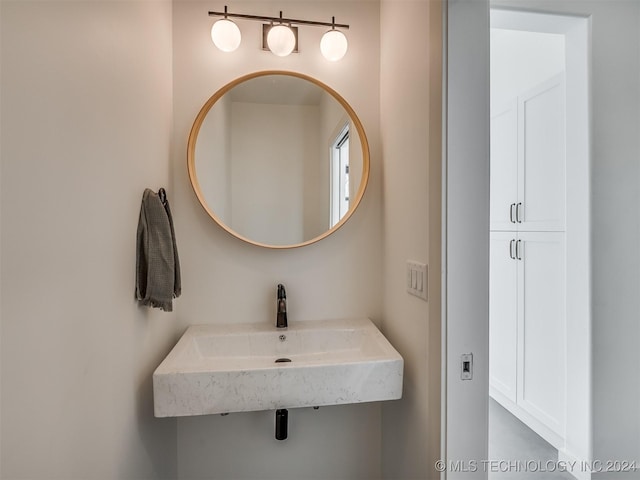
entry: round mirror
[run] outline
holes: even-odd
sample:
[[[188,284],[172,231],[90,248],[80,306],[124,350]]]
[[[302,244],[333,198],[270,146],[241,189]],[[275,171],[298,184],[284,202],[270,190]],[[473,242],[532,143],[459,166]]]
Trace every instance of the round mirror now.
[[[312,78],[298,73],[277,71],[267,71],[250,74],[235,80],[219,90],[202,107],[192,127],[188,143],[188,169],[191,182],[199,201],[210,216],[229,233],[252,244],[272,248],[293,248],[313,243],[329,235],[346,222],[361,201],[369,177],[369,148],[363,128],[354,111],[342,97],[329,87]]]

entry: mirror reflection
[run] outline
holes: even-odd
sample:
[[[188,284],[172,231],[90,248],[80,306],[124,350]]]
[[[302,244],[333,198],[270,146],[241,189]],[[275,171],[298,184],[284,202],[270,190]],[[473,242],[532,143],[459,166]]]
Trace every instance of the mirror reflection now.
[[[324,237],[345,222],[360,200],[368,177],[368,149],[361,124],[347,103],[329,88],[308,77],[282,72],[265,72],[242,78],[226,86],[209,100],[196,120],[189,143],[189,166],[191,179],[199,199],[213,218],[231,233],[251,243],[278,248],[304,245]]]

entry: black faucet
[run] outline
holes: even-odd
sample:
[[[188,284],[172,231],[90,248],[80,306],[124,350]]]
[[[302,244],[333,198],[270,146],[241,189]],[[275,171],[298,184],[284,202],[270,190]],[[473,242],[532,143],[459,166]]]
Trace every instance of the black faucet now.
[[[286,293],[284,285],[278,283],[277,292],[277,311],[276,328],[286,328],[288,325],[287,320],[286,297]]]

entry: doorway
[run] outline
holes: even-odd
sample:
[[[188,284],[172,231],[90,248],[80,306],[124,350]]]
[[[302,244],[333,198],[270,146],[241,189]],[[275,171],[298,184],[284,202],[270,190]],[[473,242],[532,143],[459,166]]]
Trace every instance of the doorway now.
[[[591,357],[590,333],[589,232],[589,210],[588,37],[587,19],[568,16],[510,10],[490,9],[490,185],[489,428],[489,459],[502,461],[533,460],[537,462],[588,461],[591,449],[589,389]],[[513,441],[530,436],[529,458],[504,458]],[[506,463],[504,468],[489,472],[489,479],[507,475],[511,480],[527,473],[527,466]],[[567,478],[567,473],[556,471],[549,478]]]
[[[511,37],[528,33],[551,35],[562,47],[558,62],[564,64],[564,72],[552,67],[545,73],[540,65],[533,70],[546,75],[500,102],[516,122],[502,125],[515,139],[511,148],[522,148],[522,131],[533,124],[533,133],[545,137],[546,122],[537,116],[541,103],[553,107],[564,97],[565,112],[559,112],[564,132],[565,167],[550,173],[530,167],[531,178],[519,178],[516,151],[515,179],[510,181],[516,192],[501,210],[503,219],[495,218],[493,196],[490,209],[489,149],[491,106],[497,115],[498,105],[489,105],[489,22],[478,21],[489,16],[489,2],[450,2],[447,23],[447,144],[444,185],[446,209],[445,236],[446,290],[443,302],[446,306],[445,333],[447,368],[444,387],[447,409],[443,417],[447,433],[442,447],[448,462],[461,461],[459,471],[446,471],[443,478],[492,478],[488,445],[489,412],[523,413],[533,432],[558,452],[558,461],[588,461],[591,457],[591,402],[590,199],[589,23],[588,18],[499,9],[491,10],[491,27],[509,31]],[[499,352],[509,359],[501,376],[509,378],[505,396],[512,399],[511,410],[489,402],[492,372],[489,360],[489,305],[483,303],[489,296],[489,259],[492,246],[510,261],[531,267],[518,270],[502,285],[511,290],[507,307],[511,311],[510,352]],[[474,382],[460,381],[460,355],[474,352]],[[526,329],[522,311],[548,322]],[[543,283],[542,293],[522,292],[524,283]],[[545,346],[554,343],[554,354],[532,353],[536,344]],[[544,196],[539,204],[526,196],[536,191],[535,177]],[[558,392],[556,396],[535,388],[552,384]],[[465,71],[478,74],[466,82],[459,73]],[[546,205],[556,216],[539,215]],[[496,227],[495,221],[503,221],[513,228]],[[494,380],[493,398],[501,394]],[[509,470],[502,478],[518,478]],[[492,242],[493,231],[504,235]],[[474,238],[473,249],[469,252],[468,238]],[[550,136],[542,151],[555,141]],[[548,318],[562,318],[562,325]],[[473,469],[464,462],[474,461]],[[551,187],[564,187],[559,192]]]

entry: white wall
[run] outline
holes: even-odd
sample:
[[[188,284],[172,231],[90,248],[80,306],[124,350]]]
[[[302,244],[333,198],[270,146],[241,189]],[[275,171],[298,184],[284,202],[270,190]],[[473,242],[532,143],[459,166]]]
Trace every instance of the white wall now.
[[[379,9],[377,1],[253,2],[235,2],[229,10],[254,14],[277,15],[280,9],[287,16],[329,21],[333,14],[338,22],[350,23],[348,54],[341,62],[333,63],[323,60],[318,47],[323,28],[299,28],[301,53],[282,59],[259,49],[260,25],[254,22],[239,22],[244,41],[234,54],[219,52],[211,42],[209,32],[213,20],[206,15],[213,5],[209,2],[175,1],[173,6],[174,64],[174,141],[172,168],[176,190],[174,206],[184,275],[179,314],[182,325],[201,323],[258,322],[275,323],[276,286],[280,281],[287,286],[289,322],[331,317],[368,316],[380,323],[382,315],[381,284],[380,164],[379,115]],[[201,106],[221,86],[244,74],[265,69],[292,70],[313,76],[335,89],[350,103],[362,121],[370,142],[372,166],[369,188],[358,210],[342,228],[321,242],[304,248],[284,251],[266,249],[246,244],[229,235],[213,222],[199,205],[189,183],[186,168],[186,146],[188,133]],[[289,414],[289,439],[283,443],[274,440],[274,412],[266,412],[185,418],[178,419],[178,462],[179,478],[259,479],[346,478],[376,479],[380,474],[380,407],[377,403],[349,406],[291,410]]]
[[[383,474],[386,479],[435,479],[434,461],[440,457],[440,303],[441,139],[441,22],[441,3],[436,1],[408,1],[382,0],[381,5],[381,123],[383,153],[384,299],[384,333],[401,354],[405,362],[403,400],[383,405]],[[406,293],[406,260],[423,262],[429,265],[429,303]]]
[[[640,3],[634,1],[562,2],[513,0],[491,3],[497,6],[529,8],[533,10],[566,13],[591,17],[592,119],[591,224],[592,259],[593,419],[593,460],[604,460],[640,461],[640,367],[637,358],[637,346],[640,341],[640,325],[637,320],[640,309],[640,250],[634,247],[640,240],[640,221],[637,206],[640,202],[640,57]],[[596,478],[636,478],[638,472],[624,474],[599,474]]]
[[[1,217],[2,221],[1,287],[2,297],[2,479],[151,479],[176,477],[176,421],[153,419],[151,373],[176,340],[176,315],[138,307],[134,301],[135,239],[143,188],[166,186],[171,200],[173,191],[169,182],[169,160],[171,140],[171,6],[169,2],[108,1],[100,2],[1,2],[2,57],[2,151]],[[177,228],[184,234],[181,218],[176,219]]]

